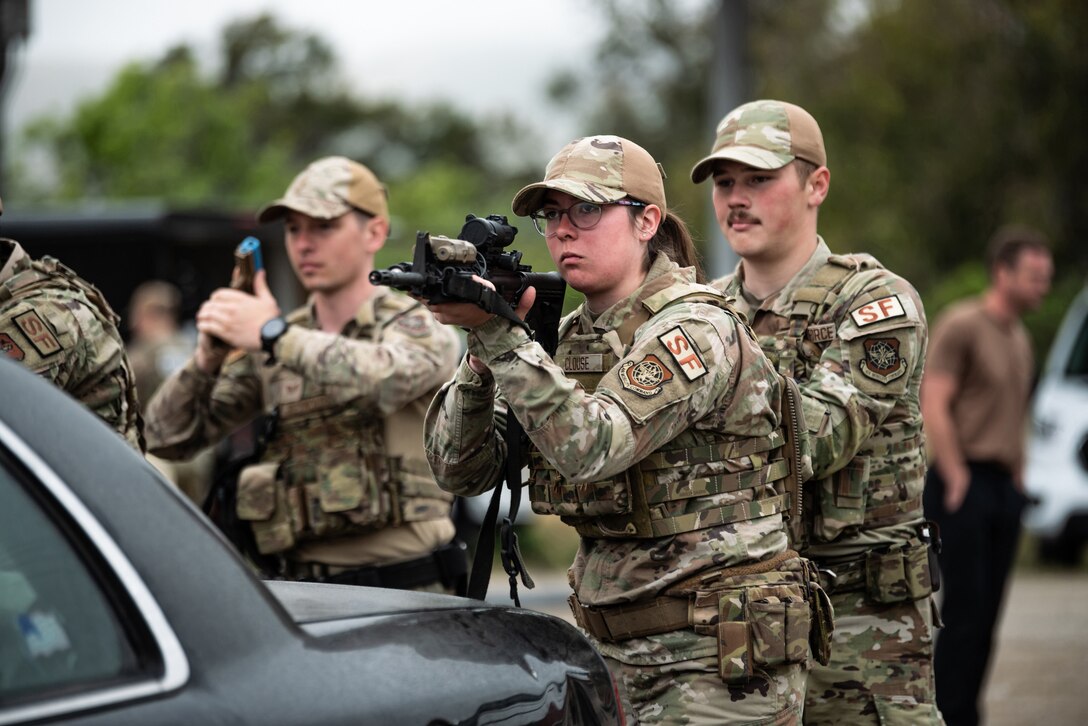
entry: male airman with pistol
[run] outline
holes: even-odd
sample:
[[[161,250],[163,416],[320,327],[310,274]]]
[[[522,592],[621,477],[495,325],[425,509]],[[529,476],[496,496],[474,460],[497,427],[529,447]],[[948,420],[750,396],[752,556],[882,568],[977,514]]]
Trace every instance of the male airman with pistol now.
[[[452,497],[436,487],[422,452],[423,417],[434,390],[452,374],[460,349],[454,332],[437,323],[422,304],[368,282],[375,255],[388,237],[389,217],[385,189],[368,167],[343,157],[327,157],[314,162],[295,178],[284,196],[260,210],[258,221],[285,220],[287,255],[310,300],[301,308],[283,316],[261,270],[255,274],[253,295],[239,289],[218,289],[197,313],[199,340],[194,357],[164,384],[148,408],[149,449],[161,457],[185,457],[264,413],[270,421],[259,463],[243,468],[238,480],[236,514],[250,528],[261,560],[272,560],[274,574],[285,578],[451,592],[458,589],[468,567],[463,546],[454,540],[454,527],[449,515]],[[228,343],[226,347],[213,345],[213,337]]]

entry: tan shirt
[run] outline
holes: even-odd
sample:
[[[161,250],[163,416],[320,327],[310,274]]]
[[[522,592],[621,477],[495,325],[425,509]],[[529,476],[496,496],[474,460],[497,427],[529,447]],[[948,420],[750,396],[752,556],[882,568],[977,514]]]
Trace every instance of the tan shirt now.
[[[1004,326],[985,312],[981,298],[973,298],[955,304],[942,313],[933,328],[927,359],[927,372],[937,371],[953,376],[957,384],[951,410],[959,445],[967,461],[998,461],[1016,472],[1023,465],[1024,437],[1034,362],[1030,341],[1025,328],[1019,321]]]

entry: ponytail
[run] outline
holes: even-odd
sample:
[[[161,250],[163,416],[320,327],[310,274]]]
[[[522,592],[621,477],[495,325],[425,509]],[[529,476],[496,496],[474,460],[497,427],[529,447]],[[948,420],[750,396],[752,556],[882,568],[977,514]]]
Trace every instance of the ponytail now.
[[[681,218],[670,212],[666,214],[648,245],[651,258],[657,252],[662,252],[681,267],[691,267],[695,268],[696,282],[705,283],[706,277],[692,238],[686,224]]]

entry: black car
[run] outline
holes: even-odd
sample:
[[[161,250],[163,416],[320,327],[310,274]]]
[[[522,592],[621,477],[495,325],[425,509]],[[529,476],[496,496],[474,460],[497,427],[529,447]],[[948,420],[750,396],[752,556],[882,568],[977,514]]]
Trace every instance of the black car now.
[[[588,724],[621,722],[612,682],[600,656],[570,624],[542,613],[454,597],[360,587],[260,581],[208,520],[112,431],[63,392],[6,359],[0,361],[0,647],[0,724],[61,721],[67,724]]]

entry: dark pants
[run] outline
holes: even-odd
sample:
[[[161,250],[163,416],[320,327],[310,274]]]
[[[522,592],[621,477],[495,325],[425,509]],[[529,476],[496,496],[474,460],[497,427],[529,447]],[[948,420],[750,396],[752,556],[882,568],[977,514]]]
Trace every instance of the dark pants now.
[[[942,573],[942,598],[941,615],[944,625],[937,638],[934,663],[937,703],[948,726],[976,726],[979,722],[979,704],[1009,574],[1017,549],[1020,532],[1020,518],[1026,499],[1014,488],[1010,473],[1001,465],[972,461],[970,468],[970,486],[961,507],[955,513],[948,513],[943,505],[944,483],[934,467],[928,471],[924,495],[925,516],[938,524],[944,545],[939,560]]]

